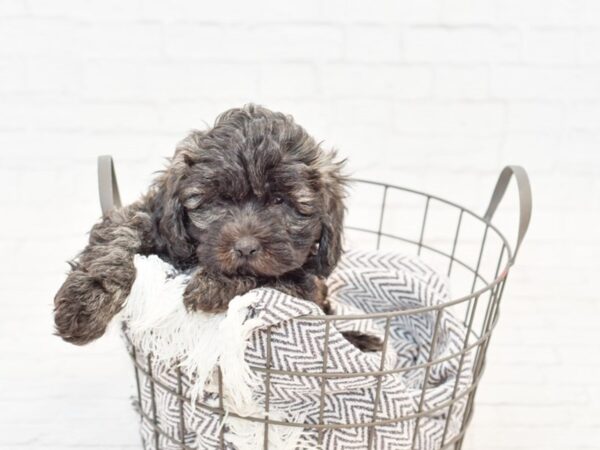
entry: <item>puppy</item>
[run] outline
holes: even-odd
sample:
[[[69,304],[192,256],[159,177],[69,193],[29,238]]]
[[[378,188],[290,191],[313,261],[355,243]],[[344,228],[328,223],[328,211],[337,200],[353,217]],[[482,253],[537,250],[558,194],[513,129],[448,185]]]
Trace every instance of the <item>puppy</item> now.
[[[226,310],[231,299],[258,286],[269,286],[297,297],[312,301],[328,312],[327,289],[324,281],[334,268],[342,252],[341,239],[344,210],[344,177],[341,171],[343,162],[335,161],[335,152],[325,153],[313,138],[289,116],[254,105],[231,109],[218,117],[214,126],[206,131],[195,131],[180,143],[167,169],[158,176],[147,193],[132,205],[114,211],[92,228],[88,245],[71,265],[71,271],[54,299],[56,332],[66,341],[82,345],[101,336],[129,293],[135,277],[134,254],[156,254],[181,270],[193,269],[193,273],[184,295],[184,303],[189,311],[219,312]],[[351,334],[347,337],[363,350],[377,350],[374,340]]]

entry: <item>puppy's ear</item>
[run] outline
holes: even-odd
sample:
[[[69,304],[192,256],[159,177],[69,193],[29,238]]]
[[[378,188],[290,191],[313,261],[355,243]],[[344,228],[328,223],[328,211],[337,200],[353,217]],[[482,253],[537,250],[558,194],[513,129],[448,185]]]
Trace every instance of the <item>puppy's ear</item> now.
[[[182,184],[186,178],[189,170],[190,162],[189,150],[183,148],[178,148],[168,168],[155,182],[154,196],[152,200],[153,220],[157,247],[176,261],[181,261],[190,258],[194,252],[192,241],[186,230],[186,212],[180,197]]]
[[[325,154],[318,164],[318,169],[321,179],[324,198],[324,211],[322,211],[322,229],[319,241],[319,246],[316,257],[317,261],[317,274],[326,277],[333,271],[342,253],[342,241],[343,223],[345,208],[344,203],[346,178],[342,173],[342,168],[345,161],[335,162],[336,153],[333,151]]]

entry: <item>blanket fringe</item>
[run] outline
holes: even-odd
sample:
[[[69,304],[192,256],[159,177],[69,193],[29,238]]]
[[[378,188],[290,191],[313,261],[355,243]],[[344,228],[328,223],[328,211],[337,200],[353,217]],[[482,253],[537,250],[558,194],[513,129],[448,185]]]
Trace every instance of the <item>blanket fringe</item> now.
[[[190,275],[177,273],[173,267],[155,255],[144,256],[136,255],[133,261],[137,271],[136,279],[116,321],[127,323],[127,333],[133,345],[146,354],[154,354],[154,361],[169,366],[177,361],[182,372],[192,381],[189,392],[193,407],[206,389],[215,392],[214,367],[220,366],[223,379],[225,409],[241,416],[258,416],[266,414],[252,396],[262,379],[252,370],[244,358],[250,335],[261,323],[256,319],[247,319],[251,308],[260,298],[255,291],[232,299],[226,313],[212,314],[200,312],[189,313],[181,300]],[[241,449],[263,449],[264,424],[241,419],[225,415],[221,426],[229,426],[228,439]],[[293,450],[302,433],[303,429],[270,425],[268,434],[269,448],[280,450]],[[280,421],[286,418],[277,416]]]

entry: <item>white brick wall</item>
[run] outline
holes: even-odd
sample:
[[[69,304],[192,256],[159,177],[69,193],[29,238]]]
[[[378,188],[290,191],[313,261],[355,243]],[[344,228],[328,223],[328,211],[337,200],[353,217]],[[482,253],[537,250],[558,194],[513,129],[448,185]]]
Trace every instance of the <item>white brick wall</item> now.
[[[506,292],[500,324],[490,349],[489,362],[478,397],[478,407],[466,447],[470,449],[600,449],[599,329],[598,258],[600,249],[600,2],[593,0],[346,0],[287,2],[272,0],[200,2],[189,0],[0,0],[0,207],[4,214],[1,222],[0,345],[0,449],[137,448],[136,420],[127,403],[132,386],[131,370],[117,340],[111,337],[85,348],[70,347],[51,336],[51,301],[67,267],[64,262],[82,247],[87,229],[98,216],[95,180],[95,156],[110,152],[116,157],[124,199],[129,202],[145,189],[153,173],[187,130],[212,122],[220,111],[252,101],[291,113],[313,134],[348,157],[352,173],[435,192],[482,212],[500,167],[511,162],[524,165],[530,172],[535,196],[535,209],[530,232]],[[510,190],[499,225],[513,232],[516,201]]]

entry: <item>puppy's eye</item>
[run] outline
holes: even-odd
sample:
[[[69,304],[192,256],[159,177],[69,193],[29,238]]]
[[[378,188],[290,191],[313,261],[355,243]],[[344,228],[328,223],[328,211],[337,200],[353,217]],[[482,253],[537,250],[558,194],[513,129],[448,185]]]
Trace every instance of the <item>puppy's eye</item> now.
[[[277,195],[272,197],[271,202],[273,204],[277,204],[275,205],[281,204],[284,202],[284,198],[281,196],[277,196]]]
[[[224,193],[225,194],[221,194],[221,199],[225,201],[229,202],[233,201],[233,197],[231,195]]]

